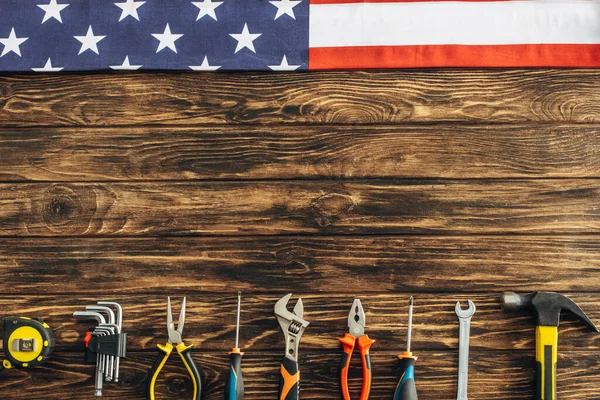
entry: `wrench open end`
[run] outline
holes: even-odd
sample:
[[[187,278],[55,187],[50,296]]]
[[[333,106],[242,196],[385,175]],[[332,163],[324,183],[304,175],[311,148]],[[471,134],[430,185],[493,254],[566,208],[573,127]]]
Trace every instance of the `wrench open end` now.
[[[457,302],[455,308],[455,312],[459,319],[469,318],[473,316],[476,310],[475,304],[469,299],[468,302],[468,308],[463,310],[461,307],[460,302]]]

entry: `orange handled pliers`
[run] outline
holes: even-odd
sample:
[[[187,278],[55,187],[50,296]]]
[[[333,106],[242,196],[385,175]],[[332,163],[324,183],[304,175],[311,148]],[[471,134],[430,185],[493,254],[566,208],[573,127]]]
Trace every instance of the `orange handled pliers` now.
[[[348,316],[348,327],[350,333],[346,333],[343,338],[337,339],[343,344],[343,351],[340,375],[342,396],[344,400],[350,400],[350,396],[348,384],[348,373],[353,350],[357,344],[361,356],[363,375],[363,382],[360,400],[368,400],[370,392],[372,376],[369,350],[374,341],[364,334],[365,324],[365,316],[363,308],[359,299],[355,299]]]

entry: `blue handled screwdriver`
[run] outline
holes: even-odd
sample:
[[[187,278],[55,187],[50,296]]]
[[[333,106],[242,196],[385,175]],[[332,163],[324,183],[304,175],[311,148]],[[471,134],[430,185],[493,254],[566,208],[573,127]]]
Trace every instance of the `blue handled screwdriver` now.
[[[230,365],[228,379],[225,388],[225,400],[243,400],[244,394],[244,385],[241,368],[241,362],[243,354],[238,346],[239,342],[240,315],[241,301],[241,292],[238,291],[237,319],[236,328],[236,332],[235,347],[229,352],[230,360]]]
[[[414,367],[417,359],[410,350],[411,342],[412,325],[413,305],[413,297],[411,296],[409,300],[409,312],[407,338],[407,351],[399,355],[401,375],[394,396],[393,400],[417,400],[417,395],[414,374]]]

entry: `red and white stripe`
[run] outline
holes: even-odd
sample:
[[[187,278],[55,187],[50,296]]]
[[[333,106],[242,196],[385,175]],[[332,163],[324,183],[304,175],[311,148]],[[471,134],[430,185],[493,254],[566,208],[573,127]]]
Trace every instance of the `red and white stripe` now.
[[[600,0],[539,0],[523,1],[501,0],[494,1],[368,0],[310,0],[309,69],[393,68],[440,67],[531,67],[535,66],[574,67],[600,67]]]

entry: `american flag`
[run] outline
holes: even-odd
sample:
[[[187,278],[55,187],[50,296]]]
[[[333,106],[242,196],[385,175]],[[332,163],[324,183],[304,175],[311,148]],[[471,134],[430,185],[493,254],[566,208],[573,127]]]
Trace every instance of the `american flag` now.
[[[514,67],[549,66],[600,67],[600,0],[464,1],[412,0],[60,0],[0,0],[0,71],[31,71],[42,72],[108,70],[259,70],[290,71],[308,69],[406,68],[427,67]]]

